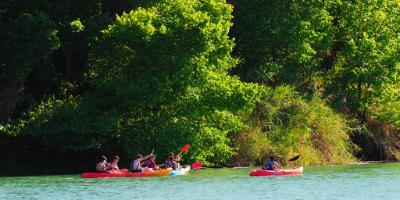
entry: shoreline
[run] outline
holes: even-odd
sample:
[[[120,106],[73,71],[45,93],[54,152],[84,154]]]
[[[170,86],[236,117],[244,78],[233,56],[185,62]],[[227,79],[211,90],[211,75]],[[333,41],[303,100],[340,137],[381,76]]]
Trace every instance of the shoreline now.
[[[42,171],[38,171],[30,173],[13,173],[1,174],[0,172],[0,178],[13,177],[18,177],[39,176],[55,176],[70,175],[74,175],[83,173],[83,171],[77,171],[73,170],[69,171],[53,170],[54,171],[48,170],[44,170]],[[357,165],[376,164],[396,163],[400,163],[399,161],[360,161],[352,163],[339,165],[321,165],[307,166],[310,167],[315,167],[334,166]],[[203,169],[219,169],[223,168],[234,169],[247,169],[261,167],[261,165],[256,165],[252,166],[239,166],[211,167],[207,167]],[[196,169],[199,170],[203,170],[201,169]]]

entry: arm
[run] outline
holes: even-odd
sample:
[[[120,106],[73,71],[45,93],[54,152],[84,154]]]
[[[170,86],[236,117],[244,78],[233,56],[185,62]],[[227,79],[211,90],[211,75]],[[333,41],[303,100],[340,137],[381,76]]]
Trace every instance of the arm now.
[[[277,170],[278,169],[282,169],[282,166],[277,162],[274,163],[274,164]]]
[[[104,168],[105,170],[103,171],[111,170],[112,169],[112,165],[110,163],[106,163]]]

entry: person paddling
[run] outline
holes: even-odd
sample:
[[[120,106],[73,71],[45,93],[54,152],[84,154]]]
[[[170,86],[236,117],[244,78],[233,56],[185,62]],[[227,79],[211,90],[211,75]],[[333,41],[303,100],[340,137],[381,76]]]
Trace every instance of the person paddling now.
[[[146,163],[146,167],[150,169],[158,169],[158,168],[155,161],[155,155],[150,155],[149,159]]]
[[[174,160],[176,166],[176,170],[180,170],[181,166],[180,165],[181,156],[182,155],[179,154],[175,155]]]
[[[143,172],[142,163],[143,163],[148,160],[151,156],[146,156],[145,158],[140,154],[139,153],[131,163],[129,169],[132,172]]]
[[[171,169],[176,170],[176,165],[174,153],[170,153],[165,163],[165,168],[173,168]]]
[[[107,157],[103,155],[102,155],[100,159],[100,161],[96,166],[96,170],[99,172],[110,172],[111,168],[111,166],[107,161]]]
[[[270,158],[268,159],[270,159],[263,167],[263,169],[268,170],[277,170],[282,168],[280,164],[279,163],[275,161],[275,157],[274,156],[270,156]]]
[[[113,159],[113,162],[111,164],[111,168],[113,172],[120,172],[120,170],[118,166],[118,163],[120,159],[118,155],[115,155]]]
[[[132,172],[142,172],[143,168],[142,170],[141,163],[143,159],[143,156],[140,154],[138,154],[132,161],[130,165],[129,170]]]

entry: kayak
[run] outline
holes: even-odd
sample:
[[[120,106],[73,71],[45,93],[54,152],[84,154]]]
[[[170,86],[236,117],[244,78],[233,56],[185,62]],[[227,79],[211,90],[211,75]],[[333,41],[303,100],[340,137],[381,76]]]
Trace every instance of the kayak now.
[[[166,169],[152,170],[146,169],[142,172],[129,172],[126,170],[121,170],[121,172],[113,172],[109,173],[101,172],[86,172],[81,175],[81,178],[115,178],[130,177],[134,178],[139,177],[146,177],[163,176],[167,176],[171,173],[172,169]]]
[[[297,168],[288,169],[272,170],[254,170],[250,172],[250,176],[285,176],[294,175],[298,175],[303,173],[303,167],[299,167]]]
[[[185,168],[181,168],[180,170],[173,170],[170,174],[170,176],[187,175],[191,168],[190,166],[189,166]]]
[[[126,169],[121,169],[121,171],[119,172],[86,172],[82,174],[81,173],[81,178],[107,178],[122,177],[126,177],[128,170]]]
[[[171,167],[166,169],[151,170],[147,169],[146,171],[146,168],[143,172],[139,172],[129,173],[127,175],[127,177],[147,177],[164,176],[168,176],[172,171]]]

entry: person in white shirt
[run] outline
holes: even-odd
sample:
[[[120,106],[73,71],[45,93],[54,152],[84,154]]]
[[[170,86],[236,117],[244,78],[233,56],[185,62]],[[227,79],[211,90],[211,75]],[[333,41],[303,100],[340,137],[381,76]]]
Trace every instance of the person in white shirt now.
[[[103,155],[102,154],[100,161],[96,166],[96,170],[99,172],[110,172],[111,168],[111,163],[110,165],[107,161],[107,157]]]
[[[111,168],[113,172],[120,172],[120,170],[118,166],[118,163],[120,159],[118,155],[115,155],[112,162],[111,163]]]

